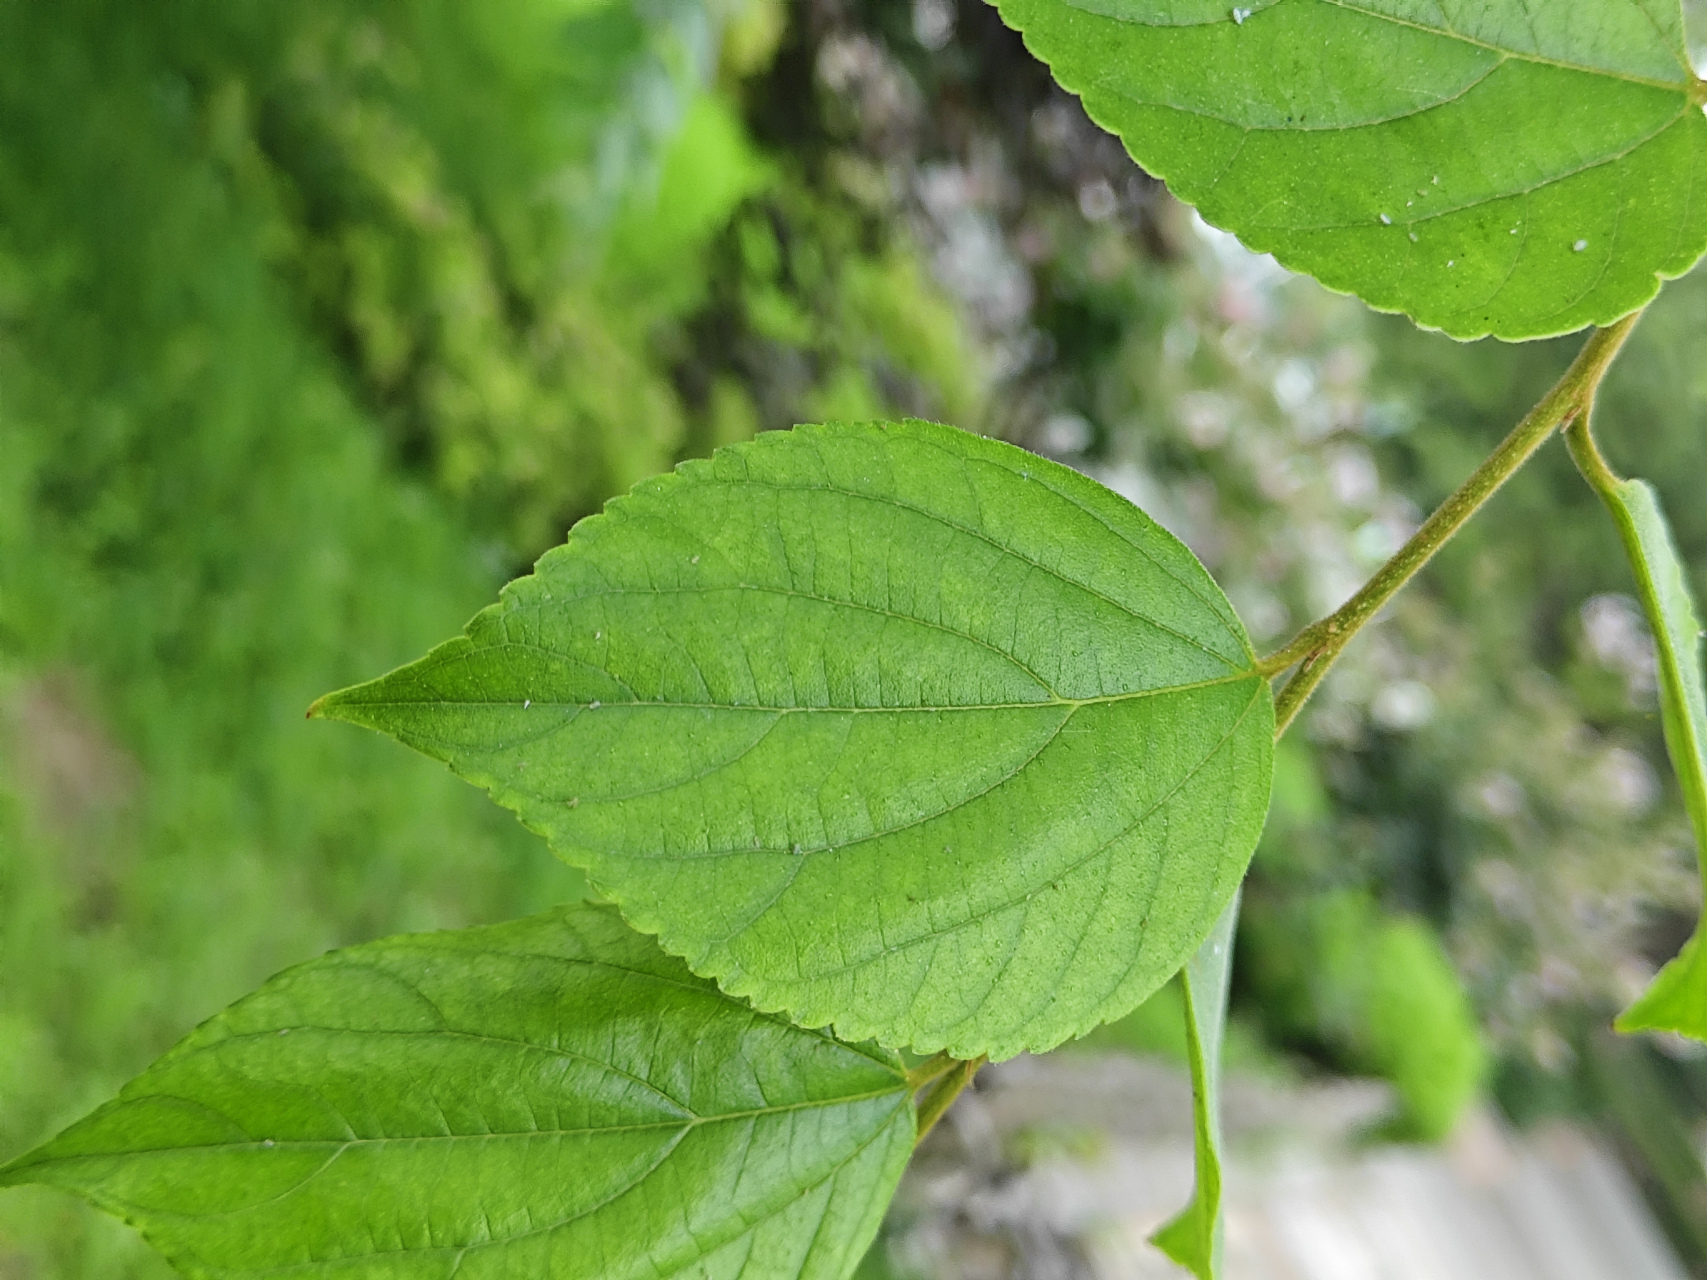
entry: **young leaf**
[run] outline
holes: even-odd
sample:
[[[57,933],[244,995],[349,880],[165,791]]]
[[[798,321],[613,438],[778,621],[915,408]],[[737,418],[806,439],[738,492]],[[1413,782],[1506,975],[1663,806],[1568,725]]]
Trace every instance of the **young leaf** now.
[[[1694,193],[1707,174],[1706,95],[1689,67],[1678,0],[995,0],[1003,16],[1099,123],[1121,137],[1134,157],[1213,224],[1330,286],[1458,337],[1530,338],[1608,322],[1639,307],[1656,293],[1660,278],[1683,274],[1707,247],[1707,203]]]
[[[1196,1185],[1190,1204],[1154,1234],[1151,1241],[1175,1262],[1193,1272],[1201,1280],[1216,1280],[1220,1272],[1222,1236],[1221,1201],[1221,1132],[1219,1090],[1222,1052],[1239,901],[1236,894],[1182,973],[1188,1050],[1193,1089]]]
[[[1697,842],[1703,873],[1707,878],[1707,700],[1704,696],[1700,655],[1701,630],[1683,566],[1653,489],[1641,481],[1602,477],[1608,482],[1595,485],[1613,516],[1636,574],[1639,593],[1654,635],[1658,656],[1662,728]],[[1645,993],[1616,1020],[1621,1031],[1666,1030],[1707,1041],[1707,953],[1698,928],[1679,955],[1664,967]]]
[[[1077,473],[1004,444],[932,424],[908,422],[774,432],[646,483],[584,523],[455,639],[392,675],[321,700],[316,712],[376,727],[448,763],[517,812],[641,928],[733,994],[852,1039],[996,1058],[1050,1046],[1129,1010],[1180,967],[1233,894],[1262,826],[1272,767],[1272,699],[1231,606],[1187,549],[1126,501]]]
[[[497,927],[389,939],[335,953],[285,972],[200,1028],[87,1118],[0,1171],[0,1185],[35,1182],[68,1189],[133,1223],[180,1270],[193,1277],[348,1276],[474,1280],[500,1276],[845,1279],[868,1245],[911,1150],[915,1126],[901,1064],[891,1055],[794,1027],[724,996],[601,907],[581,904]]]

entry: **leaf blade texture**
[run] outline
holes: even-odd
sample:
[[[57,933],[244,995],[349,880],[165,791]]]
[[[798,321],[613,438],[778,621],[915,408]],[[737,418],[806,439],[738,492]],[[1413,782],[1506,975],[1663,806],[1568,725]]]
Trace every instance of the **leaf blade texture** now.
[[[1638,308],[1707,250],[1707,129],[1700,83],[1690,69],[1677,0],[1213,0],[995,0],[1002,14],[1099,124],[1121,137],[1134,158],[1216,226],[1333,288],[1456,337],[1533,338],[1609,322]]]
[[[1642,480],[1625,480],[1599,491],[1611,510],[1635,572],[1639,594],[1655,640],[1658,661],[1662,726],[1667,747],[1691,823],[1703,876],[1707,878],[1707,696],[1704,692],[1700,651],[1701,628],[1685,570],[1654,490]],[[1707,960],[1698,926],[1677,957],[1664,966],[1646,991],[1616,1021],[1620,1031],[1663,1030],[1707,1041]]]
[[[76,1192],[131,1222],[189,1276],[474,1277],[523,1274],[600,1277],[846,1277],[859,1262],[912,1148],[914,1118],[899,1061],[756,1013],[697,978],[604,907],[581,904],[497,927],[393,938],[333,953],[283,973],[191,1035],[94,1113],[0,1172],[0,1185],[38,1182]]]
[[[1171,1259],[1202,1280],[1216,1280],[1221,1273],[1222,1236],[1221,1195],[1222,1188],[1220,1090],[1223,1047],[1239,901],[1237,894],[1182,972],[1188,1056],[1193,1089],[1194,1152],[1196,1175],[1193,1197],[1185,1208],[1155,1232],[1151,1241]]]
[[[995,1058],[1048,1047],[1132,1008],[1184,962],[1234,892],[1261,829],[1272,768],[1272,698],[1230,605],[1189,551],[1125,500],[1074,472],[1004,444],[932,424],[904,422],[774,432],[645,484],[584,523],[457,638],[408,668],[321,701],[320,713],[376,727],[448,762],[542,833],[642,930],[736,995],[851,1039]]]

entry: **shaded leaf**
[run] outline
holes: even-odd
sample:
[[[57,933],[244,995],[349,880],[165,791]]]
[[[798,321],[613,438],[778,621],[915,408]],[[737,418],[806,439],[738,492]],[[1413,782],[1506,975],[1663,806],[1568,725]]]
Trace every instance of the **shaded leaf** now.
[[[1192,1079],[1196,1183],[1191,1203],[1152,1236],[1152,1242],[1171,1259],[1203,1280],[1215,1280],[1220,1273],[1222,1237],[1221,1198],[1222,1186],[1220,1096],[1223,1045],[1239,902],[1236,895],[1182,973],[1189,1061]]]
[[[1272,697],[1227,600],[1186,548],[1125,500],[1072,471],[1012,447],[933,424],[909,422],[775,432],[644,484],[584,523],[457,638],[395,674],[321,700],[318,713],[373,726],[448,762],[541,832],[640,928],[733,993],[845,1036],[974,1058],[1047,1048],[1131,1009],[1183,964],[1230,898],[1250,858],[1266,809],[1272,761]]]
[[[337,952],[283,973],[197,1030],[94,1113],[0,1172],[0,1185],[33,1182],[69,1189],[133,1223],[178,1268],[192,1276],[498,1277],[846,1277],[859,1262],[911,1151],[914,1125],[905,1078],[894,1056],[791,1026],[726,997],[626,927],[611,909],[582,904],[496,927],[397,937]]]
[[[1707,249],[1707,204],[1695,192],[1707,172],[1707,131],[1701,87],[1689,67],[1678,0],[996,0],[1003,16],[1099,123],[1121,137],[1138,162],[1246,245],[1382,309],[1400,311],[1456,337],[1532,338],[1608,322],[1637,308]]]
[[[1700,654],[1701,630],[1685,572],[1653,489],[1640,480],[1627,480],[1596,486],[1612,513],[1636,574],[1639,592],[1657,647],[1662,722],[1665,739],[1696,839],[1704,875],[1707,875],[1707,699],[1704,695]],[[1707,953],[1701,945],[1699,928],[1677,957],[1664,967],[1646,992],[1615,1023],[1620,1031],[1667,1030],[1707,1041]]]

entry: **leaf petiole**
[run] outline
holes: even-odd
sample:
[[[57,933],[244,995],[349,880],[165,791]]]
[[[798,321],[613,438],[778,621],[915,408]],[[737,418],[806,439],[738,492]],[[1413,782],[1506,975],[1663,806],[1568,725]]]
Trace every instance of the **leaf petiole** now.
[[[917,1115],[915,1145],[922,1142],[949,1107],[972,1080],[978,1071],[987,1061],[987,1056],[971,1060],[950,1059],[951,1067],[941,1078],[939,1083],[920,1102]]]
[[[1535,451],[1550,435],[1586,410],[1599,384],[1642,312],[1637,311],[1609,326],[1596,330],[1555,385],[1493,452],[1356,594],[1334,613],[1310,625],[1283,648],[1257,663],[1258,672],[1275,677],[1296,663],[1297,668],[1276,699],[1276,738],[1283,734],[1344,648]]]
[[[944,1051],[921,1063],[907,1073],[908,1088],[915,1093],[953,1069],[961,1060]]]

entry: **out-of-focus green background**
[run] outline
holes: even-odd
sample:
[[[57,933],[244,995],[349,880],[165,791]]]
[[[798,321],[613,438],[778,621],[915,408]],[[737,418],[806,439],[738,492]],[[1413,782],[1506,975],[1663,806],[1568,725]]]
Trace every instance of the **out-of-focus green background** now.
[[[0,1159],[15,1154],[100,1101],[192,1026],[287,963],[390,932],[496,920],[581,894],[581,883],[504,814],[435,765],[356,729],[304,722],[311,698],[407,659],[448,634],[604,498],[684,458],[800,421],[919,413],[1006,438],[1085,469],[1153,512],[1198,551],[1265,645],[1337,604],[1481,457],[1567,362],[1576,342],[1460,346],[1295,279],[1196,221],[1104,138],[977,0],[302,0],[298,4],[0,0]],[[1656,725],[1652,652],[1612,530],[1558,448],[1551,447],[1485,512],[1343,664],[1282,750],[1274,809],[1249,890],[1235,997],[1234,1058],[1258,1071],[1379,1075],[1396,1095],[1388,1136],[1433,1139],[1488,1093],[1519,1123],[1562,1112],[1607,1126],[1686,1255],[1707,1262],[1707,1065],[1683,1042],[1612,1040],[1606,1022],[1688,933],[1698,895],[1686,827]],[[1603,432],[1615,462],[1658,483],[1699,589],[1707,588],[1707,277],[1669,286],[1603,395]],[[61,1197],[26,1190],[0,1196],[0,1278],[164,1275],[130,1232]],[[1177,997],[1167,991],[1092,1045],[1177,1053]]]

